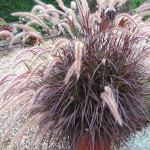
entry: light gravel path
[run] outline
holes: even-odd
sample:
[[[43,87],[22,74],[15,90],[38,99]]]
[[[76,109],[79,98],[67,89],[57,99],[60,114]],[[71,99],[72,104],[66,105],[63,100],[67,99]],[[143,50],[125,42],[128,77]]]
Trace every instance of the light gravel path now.
[[[4,49],[1,48],[0,51],[0,78],[9,73],[14,73],[18,74],[19,73],[21,68],[17,68],[13,69],[12,70],[15,58],[18,53],[18,52],[22,50],[22,48],[17,48],[13,49],[13,50],[8,48]],[[27,131],[27,134],[18,142],[17,143],[13,149],[14,150],[29,150],[31,149],[30,144],[29,138],[32,133],[29,135]],[[12,111],[10,110],[5,112],[0,116],[0,138],[1,140],[2,135],[7,128],[8,127],[3,125],[8,119],[12,115]],[[16,132],[21,126],[23,124],[26,117],[25,115],[22,115],[16,122],[15,128],[11,131],[13,131],[11,136],[12,138],[15,132],[16,134]],[[2,145],[0,145],[0,150],[13,150],[9,146],[11,139],[9,139]],[[1,99],[0,101],[0,105],[2,103]],[[38,150],[38,148],[35,149]]]
[[[133,135],[131,139],[129,137],[127,144],[128,145],[123,147],[119,150],[150,150],[150,126],[145,129],[142,130],[144,131],[139,132],[135,135]],[[6,49],[0,50],[0,78],[6,74],[12,72],[16,73],[18,70],[18,68],[12,70],[14,60],[17,54],[21,49],[22,48],[17,48],[13,50],[4,50]],[[32,133],[31,131],[27,131],[29,132],[17,143],[13,149],[14,150],[29,150],[32,148],[28,145],[30,145],[30,136]],[[1,116],[0,117],[0,138],[4,132],[4,129],[5,131],[7,127],[6,126],[2,126],[3,124],[12,114],[11,110],[10,110],[6,112]],[[25,115],[22,115],[17,121],[15,128],[14,130],[13,128],[13,133],[12,135],[19,129],[21,125],[24,121],[26,117]],[[8,139],[4,145],[0,145],[0,150],[13,150],[9,147],[10,141],[12,139]],[[39,150],[41,149],[40,147],[36,147],[35,150]],[[46,150],[44,147],[43,150]],[[0,102],[1,104],[1,100]]]

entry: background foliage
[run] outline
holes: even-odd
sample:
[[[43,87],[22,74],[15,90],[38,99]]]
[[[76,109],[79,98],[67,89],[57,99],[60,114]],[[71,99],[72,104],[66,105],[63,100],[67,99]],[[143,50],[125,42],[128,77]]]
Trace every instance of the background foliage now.
[[[15,17],[10,16],[10,13],[14,12],[23,11],[30,11],[35,4],[36,3],[32,0],[0,0],[0,17],[4,18],[7,22],[13,22],[19,20],[17,19],[19,18]],[[144,2],[148,0],[130,0],[130,9],[133,9],[137,7]],[[48,4],[49,3],[50,3],[57,7],[58,6],[56,0],[41,0],[44,2]],[[69,6],[71,1],[72,0],[63,0],[66,5]]]
[[[32,0],[0,0],[0,17],[1,17],[7,21],[8,22],[14,22],[18,20],[18,17],[12,17],[10,14],[13,12],[28,11],[30,11],[32,8],[36,3]],[[56,0],[41,0],[44,2],[48,4],[50,3],[57,7],[58,6]],[[70,5],[70,1],[72,0],[63,0],[66,5],[66,6]]]
[[[149,0],[130,0],[130,9],[133,9],[139,6],[143,3]]]

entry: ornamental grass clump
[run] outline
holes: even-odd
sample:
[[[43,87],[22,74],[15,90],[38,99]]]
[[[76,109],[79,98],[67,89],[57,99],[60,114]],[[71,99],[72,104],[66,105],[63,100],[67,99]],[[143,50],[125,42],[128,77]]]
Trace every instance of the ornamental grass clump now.
[[[149,37],[149,20],[143,21],[143,17],[149,13],[149,3],[143,5],[134,11],[133,16],[124,13],[116,15],[114,22],[109,17],[110,10],[115,12],[115,6],[123,5],[123,1],[98,1],[98,10],[93,14],[89,12],[88,4],[86,0],[76,1],[79,13],[76,17],[71,9],[64,6],[61,0],[57,0],[60,6],[66,13],[66,18],[64,18],[70,28],[73,26],[79,32],[70,39],[62,37],[56,40],[51,48],[47,48],[36,46],[26,49],[19,53],[16,59],[20,63],[24,62],[29,70],[18,75],[11,74],[4,77],[0,83],[2,85],[8,81],[8,86],[4,91],[1,97],[4,101],[0,109],[0,113],[11,107],[15,108],[20,106],[10,120],[8,124],[8,129],[0,141],[3,142],[8,138],[11,130],[15,124],[17,117],[24,113],[28,114],[26,121],[11,142],[11,147],[20,138],[24,135],[25,131],[30,127],[35,130],[32,139],[33,144],[47,142],[47,148],[55,150],[58,144],[61,149],[74,150],[109,150],[111,145],[113,149],[126,139],[129,135],[141,129],[149,123],[149,113],[147,109],[147,104],[146,100],[150,93],[149,80],[149,61],[150,56]],[[32,58],[24,59],[21,56],[32,52]],[[65,13],[51,8],[48,12],[54,12],[63,15]],[[47,53],[48,57],[44,57]]]

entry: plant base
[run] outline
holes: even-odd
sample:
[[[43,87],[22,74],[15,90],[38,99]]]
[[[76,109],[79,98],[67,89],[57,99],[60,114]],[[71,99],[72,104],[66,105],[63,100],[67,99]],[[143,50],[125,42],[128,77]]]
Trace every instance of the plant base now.
[[[98,140],[94,140],[96,141],[93,145],[91,139],[88,137],[86,137],[82,139],[80,138],[78,139],[76,145],[75,150],[110,150],[111,143],[111,139],[109,138],[108,137],[107,142],[104,146],[102,143],[104,142],[100,143]]]

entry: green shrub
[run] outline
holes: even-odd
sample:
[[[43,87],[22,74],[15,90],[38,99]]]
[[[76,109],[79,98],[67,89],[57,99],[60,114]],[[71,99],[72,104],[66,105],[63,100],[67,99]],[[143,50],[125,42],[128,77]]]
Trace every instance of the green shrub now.
[[[143,3],[147,1],[148,0],[130,0],[130,9],[133,9],[139,6]]]

